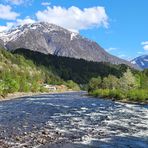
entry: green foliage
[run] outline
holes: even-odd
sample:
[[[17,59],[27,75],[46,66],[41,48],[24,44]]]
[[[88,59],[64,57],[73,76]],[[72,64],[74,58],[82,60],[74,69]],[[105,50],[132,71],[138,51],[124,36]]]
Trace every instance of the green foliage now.
[[[96,97],[100,96],[101,97],[106,98],[110,98],[119,99],[117,100],[121,99],[125,99],[126,98],[126,94],[121,91],[117,89],[112,90],[108,89],[98,89],[96,90],[91,92],[90,94]]]
[[[80,89],[79,85],[71,80],[68,80],[65,84],[69,89],[73,89],[74,90],[79,91]]]
[[[140,73],[140,84],[142,89],[148,89],[148,69],[145,69],[144,71]]]
[[[80,84],[81,88],[86,89],[86,87],[91,95],[97,96],[113,98],[118,99],[124,99],[132,101],[148,101],[148,69],[141,72],[129,69],[126,65],[114,65],[107,63],[103,63],[89,62],[81,59],[79,60],[63,57],[59,57],[51,55],[47,55],[23,49],[16,50],[13,54],[2,49],[0,49],[0,95],[4,96],[8,93],[18,92],[27,92],[31,91],[36,92],[41,91],[39,92],[49,91],[44,88],[42,84],[46,83],[55,85],[64,84],[70,89],[76,90],[80,90],[78,83]]]
[[[101,85],[100,84],[100,80],[98,81],[99,85],[99,86],[103,86],[101,87],[96,87],[97,81],[96,78],[92,78],[89,83],[91,84],[91,91],[88,93],[96,97],[111,98],[113,98],[117,100],[127,100],[132,101],[147,102],[148,100],[148,87],[146,83],[147,83],[148,78],[147,71],[145,71],[137,73],[134,76],[133,74],[128,68],[127,70],[123,75],[122,77],[118,78],[114,76],[110,75],[107,77],[103,78],[102,83]],[[92,80],[96,80],[96,81],[92,81]],[[144,82],[145,80],[145,84]]]
[[[88,85],[88,91],[90,91],[95,90],[99,88],[101,83],[101,77],[96,77],[98,78],[91,78]]]
[[[110,75],[107,77],[103,78],[102,87],[102,88],[107,89],[116,89],[118,86],[118,81],[119,81],[117,77]]]
[[[133,89],[135,90],[130,90],[126,92],[126,93],[120,90],[116,89],[112,90],[106,89],[99,89],[92,91],[90,94],[96,97],[100,96],[98,97],[109,98],[113,98],[117,100],[124,100],[143,102],[148,101],[148,90],[139,89],[137,90]]]
[[[34,64],[33,63],[32,61],[28,60],[26,60],[23,56],[19,55],[15,55],[3,49],[0,49],[0,96],[4,96],[8,94],[8,93],[21,92],[34,92],[43,91],[42,85],[45,81],[46,84],[47,82],[50,84],[59,84],[63,82],[63,80],[59,78],[59,76],[51,71],[48,70],[44,67],[43,66],[39,67]]]
[[[80,84],[88,84],[89,80],[93,77],[95,77],[100,76],[101,78],[106,77],[109,75],[113,75],[117,77],[121,77],[124,71],[125,72],[127,68],[127,66],[123,64],[121,65],[115,65],[107,63],[101,62],[100,63],[98,62],[86,61],[81,59],[77,59],[65,57],[61,57],[53,55],[47,55],[37,52],[32,51],[25,49],[19,49],[14,51],[14,54],[16,54],[22,55],[26,58],[33,61],[36,65],[40,67],[43,66],[49,71],[52,71],[53,73],[53,74],[57,75],[61,78],[66,81],[68,80],[72,80],[77,83]],[[47,81],[51,82],[49,77]]]
[[[46,88],[42,86],[41,85],[39,92],[48,92],[50,91]]]
[[[107,97],[109,94],[109,89],[103,89],[105,90],[99,89],[97,89],[93,91],[90,93],[96,97],[98,96],[103,97]]]
[[[3,94],[5,87],[5,82],[2,80],[0,80],[0,94]]]
[[[124,91],[128,91],[128,90],[137,88],[138,86],[136,79],[132,73],[130,69],[127,69],[127,70],[119,80],[119,88],[123,90]]]
[[[6,78],[5,81],[4,79],[6,88],[5,91],[6,89],[10,92],[8,93],[13,93],[18,91],[19,89],[19,84],[16,80],[9,78]]]
[[[132,101],[148,101],[148,89],[146,90],[140,89],[136,90],[138,89],[134,90],[132,90],[128,91],[127,96],[128,99]]]

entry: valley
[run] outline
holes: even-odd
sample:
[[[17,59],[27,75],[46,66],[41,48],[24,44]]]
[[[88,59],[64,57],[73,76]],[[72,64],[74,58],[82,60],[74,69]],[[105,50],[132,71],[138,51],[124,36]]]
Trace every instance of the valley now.
[[[148,80],[147,55],[138,57],[130,61],[120,58],[110,54],[96,42],[82,36],[77,32],[73,32],[57,25],[46,22],[37,22],[20,25],[4,32],[0,32],[0,146],[3,148],[11,147],[12,148],[60,148],[79,148],[92,147],[97,148],[98,146],[104,148],[108,147],[112,148],[117,147],[123,147],[140,148],[147,148],[148,144],[148,127],[148,119],[147,115],[148,111]]]

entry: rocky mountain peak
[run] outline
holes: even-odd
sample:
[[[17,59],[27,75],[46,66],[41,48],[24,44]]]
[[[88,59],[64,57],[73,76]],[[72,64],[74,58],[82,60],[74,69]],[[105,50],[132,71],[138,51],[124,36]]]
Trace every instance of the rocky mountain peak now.
[[[140,56],[136,58],[131,61],[132,64],[136,64],[138,66],[142,69],[147,69],[148,67],[148,55],[143,55],[141,56]]]
[[[35,51],[36,51],[47,54],[52,54],[60,56],[71,57],[79,59],[84,59],[89,61],[102,62],[109,62],[115,64],[126,64],[130,66],[134,66],[131,63],[117,57],[113,56],[108,53],[100,46],[95,42],[83,37],[79,34],[74,32],[72,32],[59,26],[45,22],[39,22],[37,23],[27,24],[13,28],[10,30],[6,32],[2,33],[0,33],[0,38],[4,43],[5,47],[9,50],[13,50],[21,48],[29,49]]]

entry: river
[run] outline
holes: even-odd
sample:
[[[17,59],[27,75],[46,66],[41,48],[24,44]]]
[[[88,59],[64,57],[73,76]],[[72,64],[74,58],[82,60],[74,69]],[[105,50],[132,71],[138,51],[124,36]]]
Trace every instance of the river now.
[[[94,98],[86,95],[86,92],[70,92],[72,93],[51,94],[34,96],[28,97],[24,97],[12,100],[0,102],[0,147],[4,148],[8,147],[15,148],[33,148],[31,147],[38,148],[36,147],[43,148],[117,148],[148,148],[148,105],[138,105],[114,102],[110,100],[100,99]]]

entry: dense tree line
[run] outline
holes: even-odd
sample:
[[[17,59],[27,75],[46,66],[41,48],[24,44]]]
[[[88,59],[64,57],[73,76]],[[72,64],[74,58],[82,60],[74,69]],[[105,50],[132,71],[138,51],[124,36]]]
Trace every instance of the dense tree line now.
[[[47,55],[37,52],[32,51],[25,49],[19,49],[17,50],[16,50],[12,53],[23,55],[25,58],[30,59],[38,66],[44,65],[42,66],[44,66],[49,70],[56,74],[61,78],[64,80],[72,80],[77,83],[80,84],[87,84],[92,77],[97,77],[98,75],[102,77],[105,77],[109,75],[109,74],[113,75],[117,77],[121,77],[124,71],[125,72],[127,68],[127,66],[123,64],[119,65],[114,65],[107,63],[101,63],[89,61],[86,61],[82,59],[77,59],[65,57],[61,57],[53,55]]]

